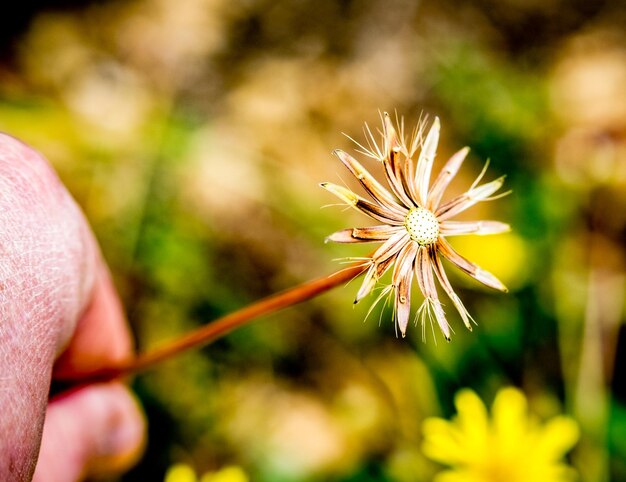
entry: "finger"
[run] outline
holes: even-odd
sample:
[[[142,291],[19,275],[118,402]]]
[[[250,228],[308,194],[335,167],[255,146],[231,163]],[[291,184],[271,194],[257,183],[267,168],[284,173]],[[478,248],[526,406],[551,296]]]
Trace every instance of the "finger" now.
[[[107,268],[103,263],[99,261],[98,269],[91,299],[84,313],[78,322],[76,329],[68,346],[58,359],[54,367],[53,378],[63,379],[69,375],[83,373],[100,368],[114,365],[130,357],[132,353],[132,347],[131,338],[120,301],[117,295]]]
[[[128,334],[124,332],[122,312],[100,257],[96,243],[82,214],[43,157],[14,138],[0,134],[0,480],[30,480],[39,451],[53,362],[66,349],[70,350],[66,358],[74,363],[92,349],[96,353],[90,361],[125,356],[129,348]],[[51,422],[46,429],[48,439],[56,439],[55,432],[63,425],[54,421],[60,401],[54,401],[50,411]],[[102,349],[96,348],[97,332],[101,333]],[[105,424],[99,424],[100,429],[106,434],[108,430]],[[80,335],[76,342],[70,341],[75,332]]]
[[[145,425],[143,417],[135,401],[128,390],[119,383],[108,383],[90,386],[62,396],[52,401],[48,407],[43,433],[41,449],[33,480],[35,482],[76,482],[88,478],[113,474],[130,466],[139,457],[143,445]]]
[[[97,251],[89,230],[80,211],[45,160],[38,153],[11,137],[0,134],[0,480],[30,480],[39,448],[53,361],[71,337],[80,314],[85,308],[88,296],[92,292]]]

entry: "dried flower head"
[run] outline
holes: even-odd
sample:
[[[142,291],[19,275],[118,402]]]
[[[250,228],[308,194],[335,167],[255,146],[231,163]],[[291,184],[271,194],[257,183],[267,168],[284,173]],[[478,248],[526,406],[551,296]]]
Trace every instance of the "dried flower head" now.
[[[414,318],[416,323],[421,320],[423,331],[427,321],[436,320],[446,339],[450,339],[450,328],[437,292],[435,277],[459,313],[466,327],[471,330],[471,317],[449,282],[441,261],[441,255],[483,284],[501,291],[507,291],[506,287],[494,276],[463,257],[455,251],[445,238],[449,236],[472,234],[480,235],[501,233],[510,230],[509,225],[495,221],[451,221],[452,217],[481,201],[493,200],[506,194],[494,195],[502,186],[504,177],[480,185],[486,166],[468,191],[442,204],[443,193],[460,168],[469,151],[464,147],[450,158],[432,184],[430,178],[439,138],[440,123],[437,117],[424,138],[425,122],[420,122],[407,143],[404,133],[404,122],[400,119],[397,131],[386,112],[383,118],[382,142],[378,144],[366,123],[367,147],[354,141],[360,148],[360,152],[381,163],[390,189],[386,189],[355,159],[341,150],[336,150],[335,154],[357,179],[374,202],[370,201],[339,185],[325,182],[320,185],[347,203],[382,224],[368,227],[344,229],[329,236],[327,240],[344,243],[382,242],[381,246],[369,257],[364,260],[368,268],[355,300],[355,304],[371,292],[384,273],[393,267],[391,285],[384,288],[372,306],[389,294],[393,296],[394,316],[401,333],[405,336],[411,310],[411,287],[414,273],[424,299]]]

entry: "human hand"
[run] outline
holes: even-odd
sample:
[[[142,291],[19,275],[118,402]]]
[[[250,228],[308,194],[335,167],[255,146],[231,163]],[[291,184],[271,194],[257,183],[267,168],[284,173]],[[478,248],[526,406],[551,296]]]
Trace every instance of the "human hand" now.
[[[122,470],[132,463],[140,453],[144,437],[144,420],[136,403],[123,384],[114,382],[92,385],[48,399],[50,383],[55,373],[75,373],[111,365],[129,357],[131,350],[130,338],[121,307],[95,240],[81,212],[47,163],[38,153],[11,137],[0,134],[0,481],[73,482],[92,476]]]

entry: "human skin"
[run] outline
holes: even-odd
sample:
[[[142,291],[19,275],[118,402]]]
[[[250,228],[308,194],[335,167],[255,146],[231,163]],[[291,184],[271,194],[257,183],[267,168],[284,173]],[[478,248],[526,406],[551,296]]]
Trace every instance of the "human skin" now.
[[[44,158],[35,151],[9,136],[0,133],[0,481],[72,482],[125,469],[141,452],[145,428],[143,416],[130,392],[119,382],[94,384],[49,399],[50,384],[56,373],[68,374],[110,365],[130,356],[132,346],[121,306],[95,240],[81,212]]]

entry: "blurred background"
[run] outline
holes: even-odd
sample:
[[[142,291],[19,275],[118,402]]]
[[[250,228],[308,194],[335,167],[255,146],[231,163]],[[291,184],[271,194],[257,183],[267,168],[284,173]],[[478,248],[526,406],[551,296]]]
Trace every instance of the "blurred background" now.
[[[336,258],[367,253],[359,247],[323,244],[324,236],[346,227],[372,224],[358,213],[324,205],[336,203],[317,183],[347,181],[350,175],[330,153],[336,147],[352,152],[354,145],[342,133],[363,141],[362,124],[379,125],[379,110],[397,111],[411,127],[421,115],[439,116],[443,125],[437,165],[466,144],[473,150],[453,189],[466,189],[490,158],[487,181],[505,173],[512,196],[472,208],[467,218],[503,220],[514,227],[509,235],[453,239],[458,250],[502,279],[512,291],[507,295],[487,291],[465,275],[449,270],[454,285],[479,325],[470,334],[452,309],[448,315],[455,331],[451,344],[413,327],[405,340],[396,338],[390,310],[365,319],[370,300],[353,307],[356,282],[302,305],[254,322],[208,347],[181,356],[137,377],[132,385],[149,418],[149,442],[142,461],[118,481],[162,481],[172,464],[184,463],[200,474],[235,465],[254,481],[428,481],[443,468],[423,455],[421,424],[427,416],[452,417],[455,392],[470,387],[489,405],[500,387],[520,386],[539,421],[564,413],[578,422],[582,437],[567,459],[584,482],[626,481],[626,341],[625,320],[626,189],[626,7],[620,0],[472,0],[465,2],[425,0],[282,0],[32,0],[15,3],[0,19],[0,129],[24,140],[49,158],[93,225],[126,307],[141,352],[260,298],[339,268]],[[362,161],[378,175],[375,164]]]

